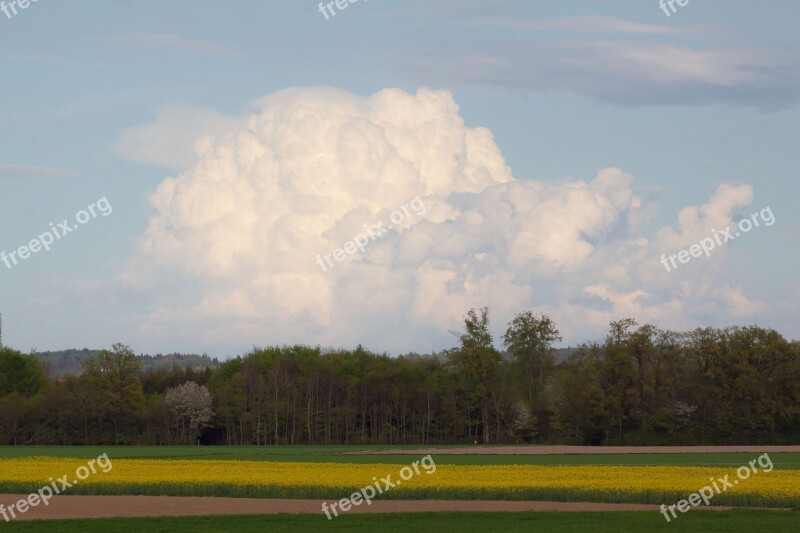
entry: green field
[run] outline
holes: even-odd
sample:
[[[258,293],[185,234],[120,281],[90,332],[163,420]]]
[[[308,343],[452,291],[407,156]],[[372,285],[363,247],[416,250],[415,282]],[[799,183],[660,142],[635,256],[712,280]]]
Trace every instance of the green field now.
[[[173,532],[213,532],[226,531],[249,532],[277,531],[283,532],[332,531],[394,531],[439,532],[488,531],[607,532],[632,531],[730,532],[740,530],[782,532],[795,532],[800,530],[800,512],[764,511],[733,511],[729,512],[697,511],[681,515],[670,523],[666,522],[661,514],[653,512],[599,512],[583,513],[563,512],[541,513],[435,513],[344,515],[329,521],[322,515],[282,515],[260,516],[116,519],[15,522],[2,526],[6,532],[38,532],[52,529],[63,532],[112,533],[146,531],[150,533]]]
[[[45,446],[2,446],[0,450],[0,458],[44,456],[90,459],[105,453],[112,459],[137,458],[274,461],[354,463],[361,464],[406,464],[418,457],[414,455],[357,455],[344,453],[364,450],[415,449],[419,446],[263,446],[175,447],[169,446],[155,447],[113,446],[97,447],[67,446],[63,447]],[[671,465],[694,466],[739,466],[754,458],[757,453],[729,453],[647,454],[526,455],[432,455],[436,464],[473,465],[524,464],[547,465]],[[800,453],[770,453],[775,469],[800,469]],[[437,448],[453,448],[458,446],[438,446]]]

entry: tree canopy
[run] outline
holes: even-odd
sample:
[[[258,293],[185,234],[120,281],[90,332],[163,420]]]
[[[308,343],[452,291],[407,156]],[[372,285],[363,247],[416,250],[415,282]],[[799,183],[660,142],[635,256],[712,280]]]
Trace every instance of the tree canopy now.
[[[553,344],[561,339],[556,325],[548,316],[524,312],[511,319],[503,339],[507,352],[497,351],[491,334],[488,308],[468,310],[453,347],[438,353],[394,356],[374,353],[360,346],[350,350],[297,345],[259,348],[206,370],[183,368],[144,370],[132,349],[119,343],[88,358],[83,375],[46,376],[37,358],[8,348],[0,349],[0,444],[175,444],[193,442],[224,444],[402,444],[528,442],[576,444],[783,444],[800,442],[800,342],[787,340],[774,330],[758,327],[700,328],[686,332],[669,331],[628,318],[612,322],[604,342],[590,342],[564,351],[568,356],[553,360]]]

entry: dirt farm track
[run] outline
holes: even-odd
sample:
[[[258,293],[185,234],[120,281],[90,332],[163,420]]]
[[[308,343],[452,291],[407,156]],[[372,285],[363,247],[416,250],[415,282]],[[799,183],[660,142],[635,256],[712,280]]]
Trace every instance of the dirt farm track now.
[[[277,500],[205,497],[119,496],[54,496],[49,506],[32,508],[16,520],[97,518],[221,515],[274,514],[282,513],[299,514],[304,513],[321,514],[322,500]],[[504,512],[527,511],[658,511],[658,505],[567,502],[450,501],[439,501],[389,500],[373,502],[369,507],[364,505],[352,508],[348,513],[440,512],[447,511],[499,511]],[[25,495],[0,495],[0,503],[8,505],[26,497]],[[730,507],[713,507],[712,510],[728,510]]]

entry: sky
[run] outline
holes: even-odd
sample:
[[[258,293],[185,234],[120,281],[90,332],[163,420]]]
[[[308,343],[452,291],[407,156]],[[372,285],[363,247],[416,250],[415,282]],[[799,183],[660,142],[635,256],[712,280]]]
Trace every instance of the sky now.
[[[0,295],[4,343],[24,351],[106,347],[121,341],[140,353],[194,352],[227,358],[260,346],[300,343],[336,347],[364,346],[375,351],[427,353],[453,346],[467,310],[488,305],[496,345],[514,314],[530,310],[552,317],[567,345],[604,339],[610,321],[629,317],[667,329],[760,325],[800,339],[799,226],[797,195],[800,81],[800,3],[789,1],[697,0],[660,7],[658,0],[577,1],[365,0],[326,5],[304,0],[41,1],[22,6],[0,7]]]

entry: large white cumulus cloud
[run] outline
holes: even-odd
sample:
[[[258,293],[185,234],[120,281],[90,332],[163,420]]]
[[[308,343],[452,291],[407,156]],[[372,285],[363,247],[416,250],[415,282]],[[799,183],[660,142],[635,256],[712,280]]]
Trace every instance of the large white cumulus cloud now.
[[[450,92],[421,89],[415,95],[389,88],[365,98],[331,88],[283,90],[257,101],[254,113],[223,135],[199,138],[195,144],[196,163],[182,173],[164,180],[150,199],[155,210],[125,279],[152,292],[155,304],[140,326],[155,336],[197,338],[213,345],[297,342],[351,345],[361,341],[376,349],[421,351],[440,346],[468,308],[489,304],[500,327],[513,313],[535,307],[553,314],[564,332],[578,335],[621,315],[660,319],[683,315],[695,302],[693,287],[703,280],[662,274],[656,256],[687,245],[685,241],[731,219],[734,210],[750,202],[753,192],[747,187],[721,187],[707,205],[683,210],[676,229],[664,228],[650,242],[641,233],[653,210],[633,193],[633,177],[616,168],[601,169],[591,180],[548,183],[515,179],[488,129],[466,127]],[[387,226],[391,213],[418,196],[424,204],[425,212],[412,212],[390,232],[325,272],[316,261],[317,256],[327,254],[380,220]],[[704,311],[735,303],[740,315],[755,307],[738,288],[728,286],[702,294]]]

